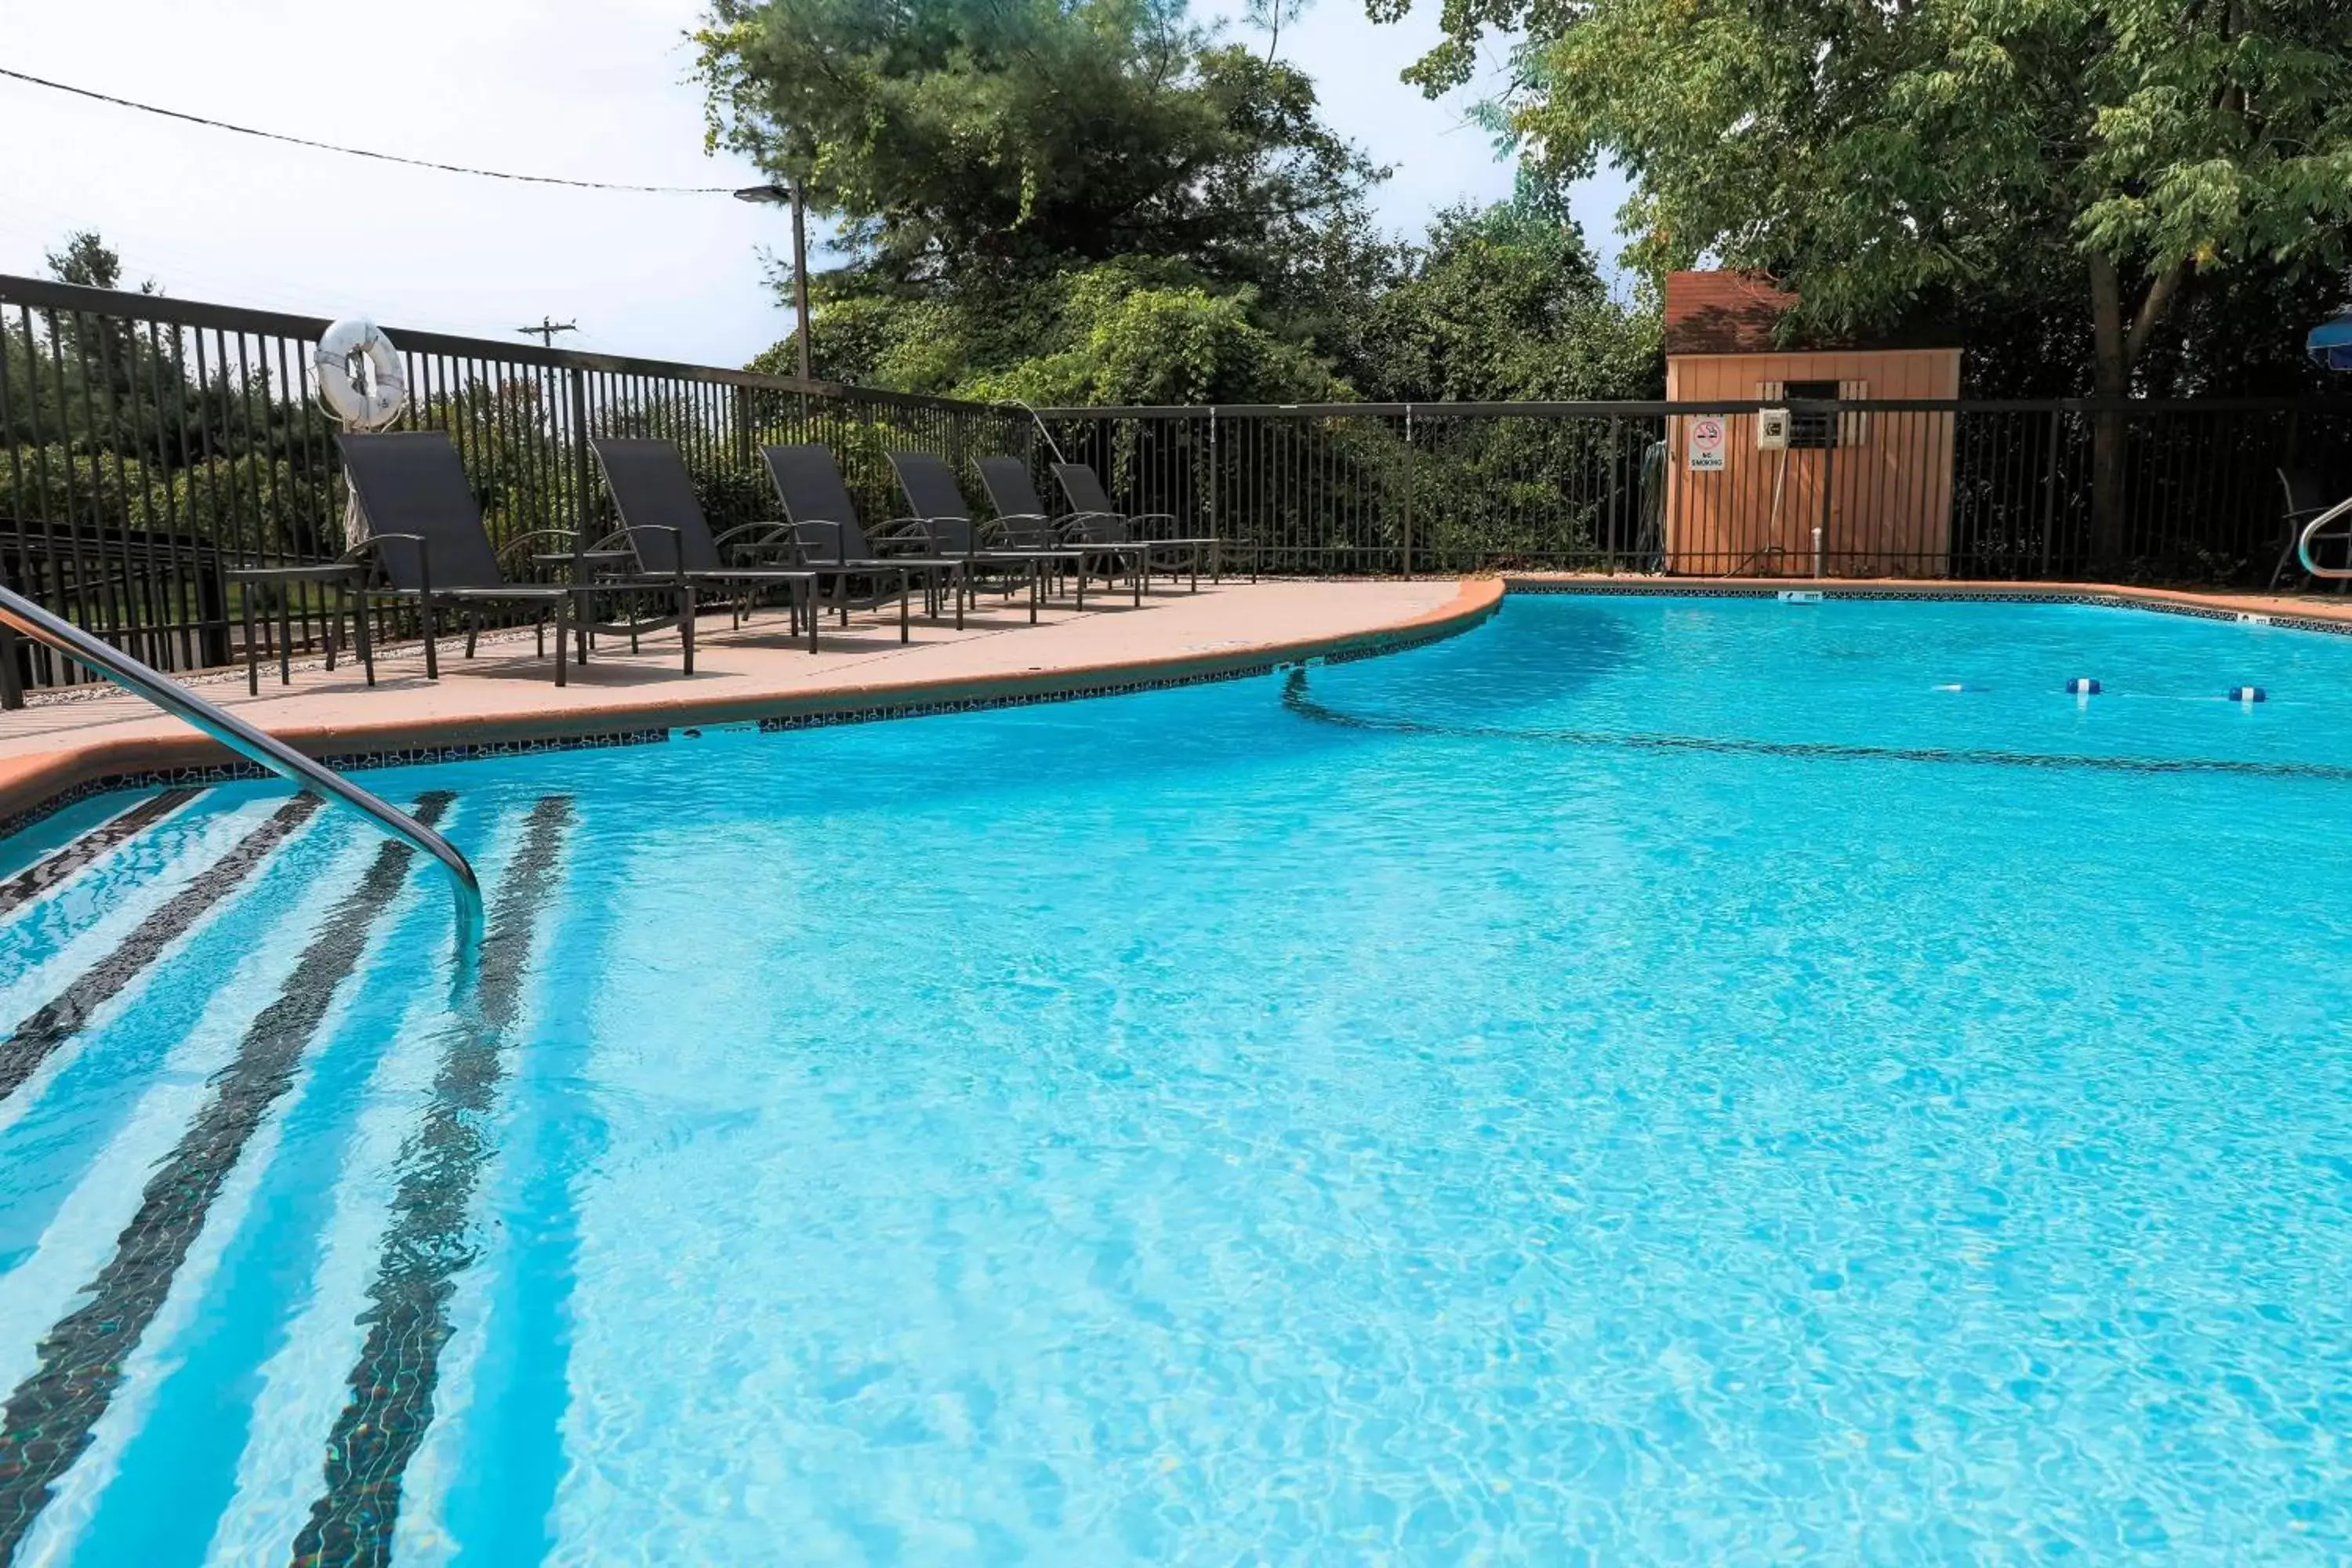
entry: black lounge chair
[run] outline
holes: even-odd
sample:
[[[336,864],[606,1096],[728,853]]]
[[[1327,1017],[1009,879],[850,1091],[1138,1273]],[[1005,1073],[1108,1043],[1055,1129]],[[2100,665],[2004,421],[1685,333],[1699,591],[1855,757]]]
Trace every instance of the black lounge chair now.
[[[1016,568],[1030,583],[1029,621],[1036,623],[1044,580],[1049,568],[1056,571],[1066,563],[1076,570],[1083,565],[1082,551],[1048,544],[1020,544],[1001,525],[975,522],[951,468],[939,457],[922,453],[891,452],[888,457],[913,517],[920,522],[933,554],[961,559],[971,573],[992,568],[1008,574]],[[1076,571],[1078,603],[1083,607],[1085,574]]]
[[[2273,592],[2292,563],[2299,568],[2297,556],[2303,531],[2313,520],[2335,505],[2338,499],[2323,488],[2316,475],[2304,469],[2284,467],[2277,469],[2283,494],[2285,539],[2267,587]],[[2343,591],[2345,584],[2339,580],[2336,590]]]
[[[982,457],[977,464],[992,505],[998,511],[997,522],[1016,543],[1041,548],[1077,548],[1082,552],[1079,572],[1082,602],[1084,579],[1097,564],[1108,562],[1127,574],[1132,587],[1134,604],[1140,605],[1150,547],[1142,543],[1080,538],[1069,521],[1058,523],[1049,517],[1032,482],[1026,461],[1008,456]]]
[[[543,612],[533,619],[541,655],[545,653],[545,613],[552,612],[556,632],[555,683],[567,684],[567,637],[577,619],[585,658],[585,616],[578,615],[593,595],[613,592],[615,584],[543,584],[509,580],[492,547],[456,447],[446,432],[343,433],[338,438],[352,489],[371,531],[346,554],[352,562],[381,570],[382,583],[363,574],[357,586],[361,655],[371,686],[374,679],[372,650],[365,637],[371,599],[416,604],[423,629],[427,679],[438,679],[434,621],[436,608],[446,605],[467,607],[467,657],[473,655],[478,628],[470,609],[480,605],[525,605]],[[693,618],[689,598],[680,604],[679,626],[685,669],[691,673]],[[536,541],[558,542],[568,550],[573,539],[569,531],[534,531],[509,542],[509,552]]]
[[[675,444],[666,440],[639,437],[594,437],[590,440],[624,525],[614,540],[625,539],[644,578],[676,582],[682,595],[706,586],[734,591],[737,626],[749,615],[749,595],[766,586],[788,589],[795,630],[805,612],[810,652],[818,650],[814,592],[819,574],[812,570],[741,563],[730,566],[722,556],[722,546],[747,552],[760,548],[755,538],[772,536],[784,525],[772,521],[742,524],[714,536],[702,510],[690,475]]]
[[[856,509],[828,447],[812,444],[762,446],[761,450],[789,522],[785,526],[796,549],[796,564],[822,572],[836,584],[836,603],[845,624],[852,600],[850,581],[861,577],[898,583],[901,642],[908,639],[907,590],[913,575],[919,571],[926,581],[928,616],[937,618],[941,578],[954,591],[956,627],[963,627],[964,563],[946,556],[879,552],[858,522]],[[894,518],[886,527],[913,523],[919,520]],[[879,603],[878,594],[863,602]]]
[[[1197,592],[1201,558],[1205,553],[1211,557],[1213,583],[1222,581],[1222,542],[1214,536],[1178,536],[1179,519],[1168,513],[1125,514],[1113,506],[1094,469],[1086,464],[1057,462],[1053,467],[1058,481],[1073,510],[1073,520],[1082,536],[1091,541],[1145,543],[1154,552],[1177,551],[1189,559],[1192,590]],[[1156,531],[1162,524],[1168,531]]]

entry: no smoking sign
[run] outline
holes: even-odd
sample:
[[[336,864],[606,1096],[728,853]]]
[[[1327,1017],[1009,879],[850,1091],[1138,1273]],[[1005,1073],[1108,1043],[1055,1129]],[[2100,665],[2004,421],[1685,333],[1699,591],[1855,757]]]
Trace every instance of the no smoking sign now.
[[[1688,426],[1687,467],[1690,471],[1721,471],[1725,467],[1726,434],[1724,421],[1718,416],[1698,416],[1691,419]]]

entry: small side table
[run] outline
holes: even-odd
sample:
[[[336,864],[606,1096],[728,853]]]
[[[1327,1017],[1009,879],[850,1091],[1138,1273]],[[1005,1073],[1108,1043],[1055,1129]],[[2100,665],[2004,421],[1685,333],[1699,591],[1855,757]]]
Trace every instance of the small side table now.
[[[337,632],[341,616],[347,610],[353,614],[355,645],[363,663],[372,665],[372,645],[364,610],[354,607],[351,589],[362,580],[366,568],[353,563],[268,568],[260,567],[230,568],[226,574],[228,583],[247,586],[314,583],[336,589],[336,606],[326,621],[326,668],[334,669],[337,657]],[[252,593],[242,595],[241,616],[245,636],[249,695],[258,693],[258,660]],[[290,684],[291,615],[287,598],[281,594],[278,606],[278,648],[281,685]]]

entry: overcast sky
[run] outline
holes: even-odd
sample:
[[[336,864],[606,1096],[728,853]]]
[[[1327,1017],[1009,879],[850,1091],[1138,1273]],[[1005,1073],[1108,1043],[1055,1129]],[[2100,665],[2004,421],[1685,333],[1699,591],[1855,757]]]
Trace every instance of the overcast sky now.
[[[131,281],[153,277],[177,296],[324,315],[367,313],[386,323],[500,338],[548,313],[582,328],[567,343],[653,357],[738,364],[790,330],[761,282],[760,247],[789,247],[782,212],[711,195],[638,195],[517,184],[361,161],[158,119],[0,79],[0,271],[39,274],[44,254],[75,228],[96,228],[123,255]],[[443,162],[635,184],[735,185],[757,179],[740,160],[702,154],[702,109],[682,35],[697,21],[700,0],[409,0],[376,6],[310,0],[0,0],[0,66],[226,121]],[[1429,102],[1396,75],[1434,39],[1434,0],[1400,26],[1370,24],[1357,0],[1324,0],[1284,36],[1282,54],[1316,76],[1330,123],[1398,172],[1377,195],[1382,219],[1410,232],[1451,201],[1507,195],[1513,174],[1455,101]],[[1578,205],[1589,236],[1605,249],[1619,190],[1588,190]],[[1237,15],[1239,5],[1194,0],[1204,16]]]

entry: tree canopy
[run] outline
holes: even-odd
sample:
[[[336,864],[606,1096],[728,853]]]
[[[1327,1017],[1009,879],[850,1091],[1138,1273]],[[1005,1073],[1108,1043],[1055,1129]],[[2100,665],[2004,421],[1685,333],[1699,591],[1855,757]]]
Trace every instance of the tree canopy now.
[[[1566,215],[1514,204],[1507,216],[1447,218],[1427,253],[1381,234],[1368,214],[1367,193],[1386,174],[1322,123],[1312,80],[1276,57],[1280,25],[1299,12],[1291,0],[1254,12],[1268,40],[1264,57],[1189,20],[1180,0],[721,0],[698,38],[714,139],[748,153],[840,223],[840,263],[814,279],[814,363],[827,377],[915,391],[1058,403],[1255,402],[1443,395],[1433,376],[1491,385],[1578,385],[1589,396],[1646,391],[1656,355],[1631,337]],[[1575,351],[1558,342],[1434,347],[1474,318],[1512,333],[1611,328],[1610,346],[1571,374]],[[1414,301],[1468,313],[1452,328],[1409,320]],[[1480,247],[1517,283],[1475,279],[1469,253]],[[1473,370],[1477,351],[1514,360]],[[1549,351],[1560,362],[1543,374],[1532,363]]]
[[[1927,312],[2013,318],[2055,300],[2086,324],[2097,390],[2118,395],[2184,321],[2225,323],[2243,311],[2232,300],[2339,295],[2352,226],[2352,9],[2328,0],[1934,0],[1892,5],[1780,0],[1445,0],[1444,41],[1409,73],[1432,93],[1465,84],[1486,33],[1518,32],[1519,89],[1491,116],[1552,179],[1573,178],[1612,160],[1637,182],[1627,213],[1637,263],[1656,268],[1709,258],[1767,268],[1796,287],[1814,324],[1876,327]],[[1412,0],[1367,0],[1376,19],[1402,16]]]
[[[1033,268],[1143,256],[1185,266],[1208,281],[1280,289],[1324,226],[1345,217],[1380,171],[1318,121],[1313,83],[1296,69],[1217,40],[1187,20],[1181,0],[720,0],[698,39],[715,137],[802,185],[812,204],[844,218],[854,268],[888,284],[1000,277]]]

